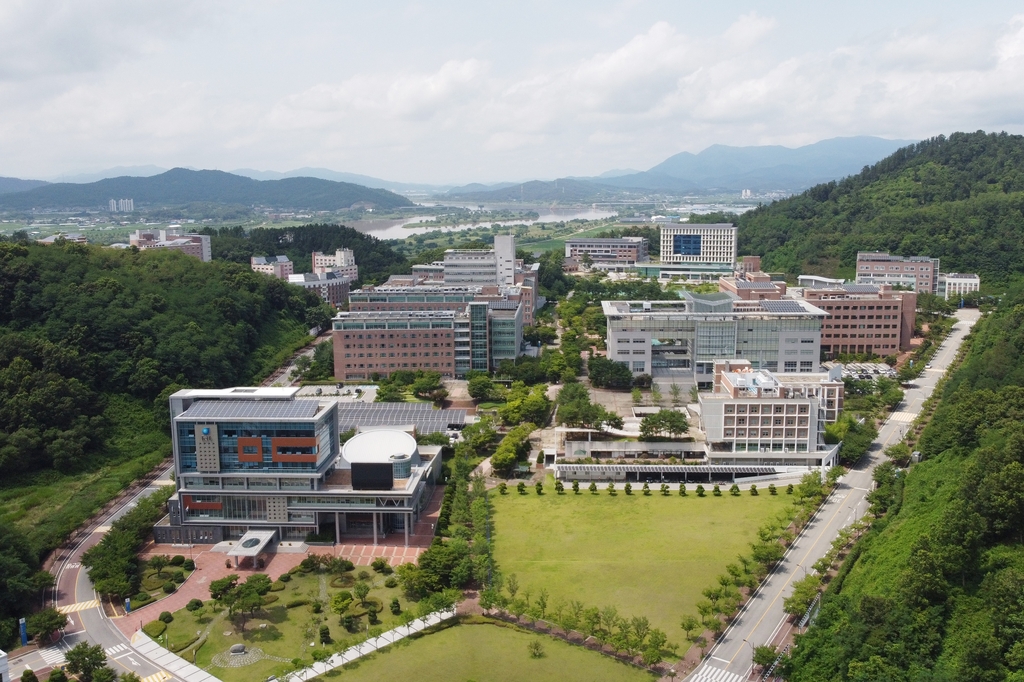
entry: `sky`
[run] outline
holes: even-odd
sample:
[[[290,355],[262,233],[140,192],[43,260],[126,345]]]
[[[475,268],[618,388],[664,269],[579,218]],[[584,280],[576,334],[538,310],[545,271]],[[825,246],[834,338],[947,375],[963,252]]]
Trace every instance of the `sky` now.
[[[124,165],[285,171],[309,165],[402,181],[441,184],[594,175],[616,168],[646,169],[681,151],[697,152],[713,144],[798,146],[838,136],[873,135],[893,139],[919,139],[960,130],[1024,132],[1024,7],[1019,2],[877,1],[842,2],[614,1],[369,2],[282,0],[140,2],[136,0],[4,0],[0,5],[0,175],[42,179]]]

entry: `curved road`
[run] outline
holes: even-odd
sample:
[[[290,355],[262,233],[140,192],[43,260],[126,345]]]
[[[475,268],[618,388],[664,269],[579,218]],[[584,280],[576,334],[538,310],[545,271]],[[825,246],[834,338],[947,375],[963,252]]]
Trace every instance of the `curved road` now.
[[[36,671],[61,666],[65,663],[64,653],[81,641],[102,645],[107,654],[107,663],[119,674],[132,671],[146,682],[156,682],[175,678],[169,672],[138,654],[104,611],[98,596],[81,564],[81,558],[85,551],[99,542],[112,523],[136,506],[140,499],[173,482],[168,477],[170,469],[166,467],[150,485],[131,495],[115,508],[94,522],[90,530],[69,550],[61,550],[53,567],[56,583],[52,598],[52,605],[68,613],[69,621],[59,642],[39,650],[33,649],[9,661],[12,677],[18,677],[26,667]]]
[[[841,529],[859,519],[867,510],[866,496],[871,489],[873,468],[884,460],[883,450],[890,445],[899,442],[955,356],[971,327],[981,314],[975,309],[962,309],[957,312],[958,321],[933,358],[931,365],[915,382],[914,386],[905,390],[905,398],[879,430],[879,434],[867,455],[842,478],[839,484],[787,552],[783,560],[754,593],[705,659],[688,679],[692,682],[740,682],[748,679],[753,671],[752,657],[753,647],[783,641],[794,626],[783,610],[783,600],[791,594],[793,581],[801,579],[827,551]]]

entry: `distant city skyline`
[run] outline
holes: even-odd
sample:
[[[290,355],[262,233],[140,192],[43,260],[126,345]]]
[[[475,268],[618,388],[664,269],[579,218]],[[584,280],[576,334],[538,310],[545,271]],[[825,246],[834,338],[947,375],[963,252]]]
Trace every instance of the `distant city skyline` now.
[[[0,176],[47,179],[123,165],[272,170],[318,167],[411,183],[446,184],[593,175],[617,168],[648,168],[681,151],[697,152],[713,144],[799,146],[838,136],[871,135],[893,139],[919,139],[960,130],[1024,132],[1024,13],[1011,2],[947,3],[714,3],[643,2],[539,3],[396,2],[370,6],[312,1],[298,6],[267,1],[144,5],[122,0],[98,0],[92,4],[9,2],[0,19]]]

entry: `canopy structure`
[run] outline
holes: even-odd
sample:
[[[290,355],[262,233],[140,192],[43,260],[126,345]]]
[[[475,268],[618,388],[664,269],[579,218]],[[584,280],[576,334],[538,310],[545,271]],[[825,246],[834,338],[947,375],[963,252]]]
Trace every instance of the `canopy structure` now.
[[[228,556],[234,557],[235,565],[238,566],[239,560],[241,558],[249,557],[254,559],[264,551],[268,544],[274,540],[277,532],[276,530],[248,530],[234,546],[228,552]]]

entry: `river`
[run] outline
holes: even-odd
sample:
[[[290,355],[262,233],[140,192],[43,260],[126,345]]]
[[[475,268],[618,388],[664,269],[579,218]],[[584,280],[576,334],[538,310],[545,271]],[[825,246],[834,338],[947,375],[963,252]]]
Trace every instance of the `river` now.
[[[369,234],[383,240],[401,239],[430,232],[450,232],[490,226],[496,224],[505,226],[566,221],[577,219],[597,220],[616,216],[615,212],[595,209],[573,208],[562,209],[545,207],[517,207],[523,209],[536,211],[540,217],[534,220],[516,220],[485,222],[452,226],[406,227],[406,226],[433,220],[435,216],[412,216],[408,218],[396,220],[369,220],[347,221],[346,225],[364,233]],[[475,205],[465,207],[476,209]]]

